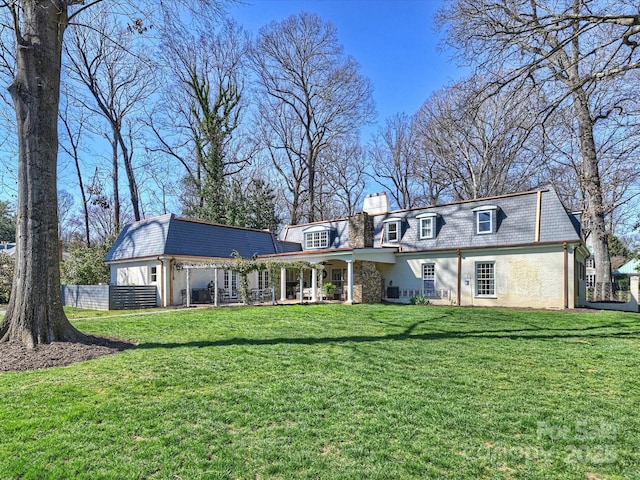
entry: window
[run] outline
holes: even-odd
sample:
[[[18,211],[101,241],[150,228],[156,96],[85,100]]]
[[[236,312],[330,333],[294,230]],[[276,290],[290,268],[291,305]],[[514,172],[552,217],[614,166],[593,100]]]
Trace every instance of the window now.
[[[420,238],[423,239],[434,238],[434,227],[433,229],[434,217],[428,218],[420,218]]]
[[[419,221],[419,239],[428,239],[436,237],[436,232],[437,214],[433,213],[425,213],[427,214],[422,214],[417,217]]]
[[[321,227],[314,227],[304,232],[304,241],[305,249],[315,249],[328,248],[329,244],[330,230],[323,226]]]
[[[270,287],[269,276],[269,271],[261,271],[263,272],[258,272],[258,288],[262,290]]]
[[[478,235],[495,233],[496,229],[496,213],[499,207],[493,206],[481,206],[471,210],[475,213],[476,231]]]
[[[594,288],[595,286],[595,274],[593,273],[587,273],[586,278],[586,287],[589,288]]]
[[[435,298],[437,297],[435,285],[435,264],[423,264],[422,268],[423,272],[423,289],[425,297],[430,298]]]
[[[390,219],[385,221],[385,242],[389,242],[393,243],[398,242],[401,236],[401,219]]]
[[[476,263],[476,296],[490,296],[492,297],[496,295],[495,282],[495,263],[491,262],[485,262],[483,263]]]
[[[149,279],[150,283],[156,283],[157,281],[157,266],[151,266],[149,269]]]
[[[594,269],[595,267],[595,259],[592,255],[585,260],[586,268]]]
[[[234,271],[230,270],[226,270],[225,272],[224,279],[224,288],[229,292],[235,292],[237,285],[237,273]]]

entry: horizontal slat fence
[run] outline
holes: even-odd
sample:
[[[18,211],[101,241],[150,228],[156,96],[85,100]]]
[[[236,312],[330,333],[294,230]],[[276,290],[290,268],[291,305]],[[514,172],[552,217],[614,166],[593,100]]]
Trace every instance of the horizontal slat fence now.
[[[64,306],[102,310],[116,310],[129,309],[152,308],[157,306],[157,288],[154,286],[125,286],[103,285],[62,285],[62,301]]]

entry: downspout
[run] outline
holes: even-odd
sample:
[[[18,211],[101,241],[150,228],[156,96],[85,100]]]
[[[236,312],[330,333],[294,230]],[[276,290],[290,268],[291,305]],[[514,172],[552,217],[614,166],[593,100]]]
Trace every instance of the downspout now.
[[[542,191],[538,191],[537,194],[536,217],[535,232],[534,243],[540,243],[541,219],[541,215],[542,195]]]
[[[461,283],[462,285],[461,276],[461,271],[462,263],[461,250],[457,248],[457,297],[456,301],[458,306],[461,306]]]
[[[564,309],[568,309],[568,246],[566,242],[563,245],[563,254],[564,258],[563,273],[563,280],[564,284],[563,287],[564,305]]]
[[[162,307],[166,306],[165,295],[165,291],[166,285],[164,273],[164,263],[162,257],[157,255],[157,259],[160,264],[160,270],[157,276],[156,283],[158,283],[158,277],[160,280],[160,289],[161,305]]]
[[[168,271],[169,277],[169,306],[174,306],[173,302],[174,280],[174,275],[173,264],[175,260],[175,258],[171,258],[169,261]]]

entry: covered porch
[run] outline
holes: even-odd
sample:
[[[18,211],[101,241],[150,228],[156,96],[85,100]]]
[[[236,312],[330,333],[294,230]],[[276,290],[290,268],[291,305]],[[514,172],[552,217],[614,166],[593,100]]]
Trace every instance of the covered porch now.
[[[348,303],[376,303],[382,301],[384,280],[377,264],[395,264],[395,248],[384,249],[376,248],[340,250],[317,252],[306,252],[287,255],[287,259],[293,261],[302,260],[319,267],[315,269],[300,270],[283,268],[280,275],[279,301],[284,302],[293,300],[314,302],[332,300]],[[331,296],[326,293],[325,286],[328,282],[335,286],[335,291]]]

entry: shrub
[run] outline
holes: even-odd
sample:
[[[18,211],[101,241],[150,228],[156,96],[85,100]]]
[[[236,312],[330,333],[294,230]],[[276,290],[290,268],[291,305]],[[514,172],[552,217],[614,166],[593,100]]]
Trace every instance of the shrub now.
[[[69,249],[69,257],[65,261],[61,263],[61,269],[62,283],[69,285],[83,285],[110,284],[110,269],[104,262],[106,255],[110,248],[111,243],[105,243],[89,248],[82,246],[77,246]]]
[[[0,303],[8,303],[10,296],[15,266],[15,261],[13,257],[3,252],[0,252]]]
[[[413,305],[428,305],[430,304],[430,300],[424,296],[423,295],[419,295],[417,296],[411,297],[410,302]]]
[[[327,296],[333,296],[335,292],[337,287],[333,283],[329,282],[323,284],[322,288],[324,292]]]

